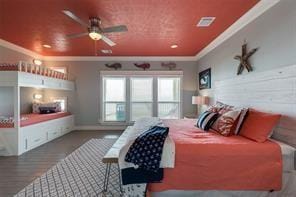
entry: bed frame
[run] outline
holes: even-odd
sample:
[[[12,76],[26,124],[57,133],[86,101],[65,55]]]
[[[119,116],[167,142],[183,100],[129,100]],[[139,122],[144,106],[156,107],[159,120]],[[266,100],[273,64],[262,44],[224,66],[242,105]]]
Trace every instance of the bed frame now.
[[[296,65],[293,65],[262,72],[255,72],[222,81],[216,81],[214,91],[216,101],[220,101],[235,106],[252,107],[261,110],[273,113],[279,113],[283,115],[278,125],[275,129],[272,137],[280,141],[282,141],[292,146],[296,147]]]
[[[19,155],[25,152],[43,144],[74,129],[74,116],[72,115],[65,117],[40,123],[24,127],[20,127],[20,88],[23,87],[46,88],[50,89],[74,91],[75,89],[75,85],[74,81],[66,80],[64,78],[56,78],[55,76],[43,75],[45,73],[53,73],[55,72],[50,72],[42,67],[40,67],[25,63],[21,61],[18,65],[20,68],[16,71],[0,71],[0,87],[9,87],[13,88],[14,101],[14,128],[0,128],[0,156]],[[35,70],[39,72],[33,72],[33,66]]]

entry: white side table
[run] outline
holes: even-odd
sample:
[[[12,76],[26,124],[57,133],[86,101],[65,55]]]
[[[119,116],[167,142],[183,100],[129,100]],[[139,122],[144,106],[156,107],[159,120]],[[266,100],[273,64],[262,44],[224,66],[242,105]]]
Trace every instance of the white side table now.
[[[186,115],[185,114],[184,119],[197,119],[198,117],[199,116],[192,114],[194,115]]]

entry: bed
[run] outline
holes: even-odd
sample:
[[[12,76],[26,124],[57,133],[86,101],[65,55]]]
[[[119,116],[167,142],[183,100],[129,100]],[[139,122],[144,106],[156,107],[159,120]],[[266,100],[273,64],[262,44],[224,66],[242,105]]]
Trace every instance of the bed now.
[[[170,131],[176,143],[176,169],[165,169],[165,177],[162,183],[154,183],[149,185],[152,196],[158,197],[193,196],[205,196],[218,197],[222,196],[259,197],[289,197],[296,196],[296,162],[295,158],[296,136],[296,107],[295,98],[296,66],[293,65],[262,72],[256,72],[220,81],[216,81],[212,92],[214,101],[219,101],[233,106],[253,108],[267,112],[281,114],[282,116],[276,127],[274,128],[272,138],[263,143],[259,143],[237,136],[226,137],[228,142],[241,144],[245,142],[254,144],[249,152],[252,153],[262,146],[271,145],[274,152],[272,155],[268,150],[263,155],[260,151],[261,159],[267,159],[274,164],[262,167],[263,171],[260,172],[259,165],[248,170],[252,173],[248,174],[237,173],[238,178],[232,176],[233,180],[229,176],[219,177],[211,176],[211,172],[206,172],[201,176],[202,174],[196,171],[194,175],[182,170],[178,168],[179,158],[178,149],[187,146],[187,150],[194,151],[195,160],[200,160],[202,153],[199,149],[193,149],[190,144],[190,141],[182,141],[181,138],[195,138],[194,130],[198,132],[188,120],[167,121],[167,126],[170,126]],[[266,172],[260,176],[251,171],[256,170],[261,173],[271,166],[275,167],[270,174]],[[199,138],[204,142],[203,146],[207,147],[212,146],[206,143],[209,136],[198,134]],[[189,184],[185,185],[188,174],[197,187]],[[197,164],[199,169],[210,169],[205,163]],[[228,174],[233,175],[230,169],[224,168],[222,174]],[[224,161],[219,156],[215,165],[220,166]],[[208,182],[202,182],[200,178],[207,177]],[[221,169],[216,169],[212,167],[217,174],[221,173]],[[248,152],[243,152],[243,157],[249,157]],[[255,166],[252,159],[245,161]],[[178,135],[174,134],[175,127],[179,130]],[[237,149],[232,150],[239,156]],[[226,161],[230,161],[232,157],[227,157]],[[186,149],[183,150],[186,160]],[[200,94],[205,94],[210,92],[204,91]],[[194,158],[188,161],[188,156],[187,161],[189,164]],[[241,161],[237,165],[240,167]],[[192,172],[197,169],[192,168]],[[241,182],[243,177],[245,182]],[[177,173],[173,172],[179,169]],[[230,146],[226,144],[222,146]],[[219,138],[224,138],[220,135]]]
[[[212,130],[208,132],[201,130],[195,126],[197,120],[191,119],[182,119],[178,120],[162,120],[163,125],[170,128],[168,140],[174,142],[174,165],[169,167],[164,167],[164,177],[161,182],[148,184],[148,196],[159,197],[199,196],[212,197],[228,196],[259,197],[268,197],[295,196],[296,190],[294,186],[296,183],[295,148],[282,142],[272,139],[270,139],[263,143],[259,143],[246,138],[242,136],[236,136],[224,137]],[[124,144],[129,144],[130,139],[135,137],[136,130],[144,130],[152,126],[147,118],[139,120],[125,131],[123,138],[128,138]],[[170,163],[171,157],[166,157],[171,154],[172,149],[167,150],[164,146],[162,162]],[[124,156],[129,147],[124,145],[120,152]],[[119,162],[122,158],[119,153]],[[123,185],[125,191],[127,185]]]
[[[245,138],[241,136],[224,137],[212,131],[207,133],[199,129],[194,126],[195,120],[186,119],[188,120],[163,120],[164,124],[170,128],[170,136],[174,140],[176,147],[176,162],[174,168],[166,168],[164,172],[164,180],[160,183],[149,184],[148,189],[152,196],[214,196],[219,196],[223,195],[228,196],[254,196],[267,195],[272,191],[285,191],[292,192],[293,188],[289,179],[295,179],[294,160],[295,148],[277,141],[269,140],[264,143],[258,143]]]
[[[44,114],[36,114],[32,113],[28,114],[22,114],[21,117],[20,125],[21,127],[25,127],[31,125],[43,122],[60,118],[72,115],[68,112],[56,112],[58,113]],[[0,124],[0,128],[12,128],[14,127],[14,123],[12,119],[10,119],[10,121],[1,122]]]

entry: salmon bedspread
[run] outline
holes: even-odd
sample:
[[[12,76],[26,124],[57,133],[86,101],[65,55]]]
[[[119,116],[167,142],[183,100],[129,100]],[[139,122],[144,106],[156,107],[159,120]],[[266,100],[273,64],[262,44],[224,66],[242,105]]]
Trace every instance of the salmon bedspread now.
[[[170,129],[169,134],[175,142],[176,149],[175,162],[175,168],[166,168],[164,171],[164,178],[162,183],[157,183],[149,184],[148,189],[151,192],[159,192],[167,190],[280,190],[282,183],[282,159],[280,146],[274,142],[268,141],[261,143],[256,142],[240,136],[225,137],[213,132],[205,132],[194,126],[196,120],[185,120],[163,120],[164,124]]]

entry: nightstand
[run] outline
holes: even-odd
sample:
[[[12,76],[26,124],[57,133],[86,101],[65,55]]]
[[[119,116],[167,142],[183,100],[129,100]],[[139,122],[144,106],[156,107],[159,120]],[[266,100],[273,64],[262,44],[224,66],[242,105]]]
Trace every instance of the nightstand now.
[[[192,114],[194,115],[186,115],[185,114],[184,119],[197,119],[198,117],[199,116]]]

